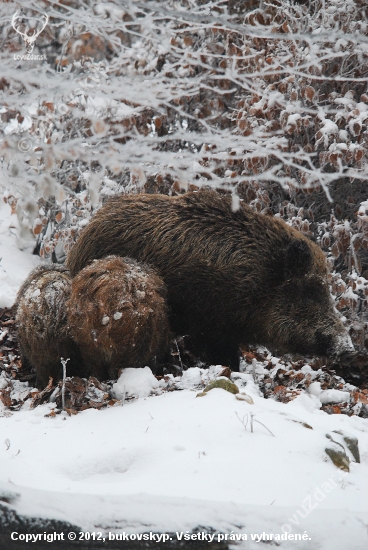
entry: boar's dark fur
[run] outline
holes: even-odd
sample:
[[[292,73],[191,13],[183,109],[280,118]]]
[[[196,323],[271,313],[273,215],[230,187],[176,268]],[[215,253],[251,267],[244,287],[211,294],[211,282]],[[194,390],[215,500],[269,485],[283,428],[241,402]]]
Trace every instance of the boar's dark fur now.
[[[126,195],[112,197],[94,216],[69,254],[68,266],[73,275],[94,259],[111,254],[125,255],[155,266],[167,286],[171,329],[177,335],[188,334],[194,350],[201,350],[204,360],[237,368],[239,363],[238,344],[255,343],[264,344],[280,352],[327,355],[353,351],[351,340],[344,328],[333,305],[327,282],[327,267],[324,255],[319,247],[280,219],[258,214],[241,202],[239,210],[233,211],[231,197],[221,195],[213,191],[204,190],[173,197],[158,195]]]
[[[16,318],[18,325],[18,337],[21,356],[23,361],[28,363],[35,368],[37,375],[36,384],[41,388],[46,386],[51,376],[55,380],[62,378],[62,369],[61,358],[68,359],[67,366],[67,375],[77,375],[81,373],[82,366],[77,346],[71,338],[67,322],[66,303],[69,298],[71,290],[71,282],[69,273],[64,266],[53,265],[39,267],[32,271],[18,292],[16,303],[17,309]]]
[[[76,275],[72,282],[72,292],[67,307],[70,330],[79,346],[85,365],[88,365],[89,373],[101,380],[117,378],[119,367],[142,367],[146,365],[155,366],[155,357],[160,358],[165,354],[169,339],[169,330],[166,299],[166,289],[163,281],[153,269],[128,258],[112,256],[103,259],[95,260]]]

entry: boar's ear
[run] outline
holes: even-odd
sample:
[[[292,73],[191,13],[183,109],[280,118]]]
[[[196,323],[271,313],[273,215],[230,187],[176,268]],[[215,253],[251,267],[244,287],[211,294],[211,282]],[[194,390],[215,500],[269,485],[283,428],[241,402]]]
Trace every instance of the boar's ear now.
[[[311,252],[309,247],[307,243],[303,240],[299,239],[294,239],[289,245],[286,250],[286,261],[285,268],[286,276],[288,277],[292,276],[297,277],[301,277],[311,270],[313,261]]]

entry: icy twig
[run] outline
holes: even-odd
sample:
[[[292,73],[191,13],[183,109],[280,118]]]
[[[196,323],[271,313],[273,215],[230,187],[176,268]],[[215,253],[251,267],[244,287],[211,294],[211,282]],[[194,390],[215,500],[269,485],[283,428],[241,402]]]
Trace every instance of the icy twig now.
[[[262,425],[274,438],[275,436],[270,429],[261,422],[255,419],[254,416],[256,416],[252,413],[250,413],[250,425],[251,433],[255,432],[254,431],[253,426],[254,428],[254,422],[258,422],[261,426]],[[248,414],[244,415],[243,419],[240,418],[237,412],[235,412],[235,414],[239,420],[243,425],[245,429],[247,429],[248,421]],[[247,418],[246,422],[244,421],[245,417]]]
[[[245,429],[246,430],[248,422],[248,414],[244,415],[243,419],[240,418],[237,412],[235,412],[236,415],[239,420],[243,425]],[[244,419],[244,418],[247,417],[247,420],[245,424]]]
[[[270,429],[266,427],[263,423],[255,419],[254,422],[259,422],[257,423],[261,424],[274,438],[275,436]]]
[[[63,374],[62,393],[62,409],[65,410],[65,390],[66,372],[66,365],[70,358],[64,359],[61,356],[61,361],[63,368]]]
[[[183,370],[183,363],[182,363],[180,351],[177,343],[177,341],[175,338],[175,343],[179,359],[179,361],[181,366],[182,372]]]

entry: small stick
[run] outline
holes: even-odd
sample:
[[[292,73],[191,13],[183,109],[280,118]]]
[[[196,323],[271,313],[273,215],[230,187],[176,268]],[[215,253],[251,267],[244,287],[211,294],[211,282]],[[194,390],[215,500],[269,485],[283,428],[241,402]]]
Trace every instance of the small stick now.
[[[266,427],[263,423],[255,419],[254,422],[258,422],[260,424],[266,429],[267,429],[270,434],[274,437],[276,436],[271,432],[271,430]]]
[[[244,415],[243,419],[240,418],[237,412],[235,412],[236,415],[239,420],[243,425],[245,429],[246,430],[248,422],[248,414]],[[245,415],[247,418],[246,424],[244,421]]]
[[[257,380],[256,369],[255,371],[256,367],[256,363],[257,363],[255,359],[253,359],[252,362],[252,374],[254,383],[257,384]]]
[[[251,433],[253,433],[253,430],[254,422],[258,422],[261,425],[274,437],[276,436],[271,432],[271,430],[261,422],[255,419],[253,413],[250,413],[250,423]],[[243,419],[240,418],[237,412],[235,412],[236,415],[239,420],[243,425],[246,430],[248,422],[249,419],[248,414],[244,416]],[[247,419],[246,424],[244,421],[245,416],[247,417]]]
[[[178,354],[181,367],[181,368],[183,372],[183,364],[181,358],[180,352],[177,341],[175,338],[175,343]]]
[[[62,392],[62,408],[65,412],[65,390],[66,372],[66,365],[70,358],[64,359],[61,356],[61,361],[63,368],[63,373]]]

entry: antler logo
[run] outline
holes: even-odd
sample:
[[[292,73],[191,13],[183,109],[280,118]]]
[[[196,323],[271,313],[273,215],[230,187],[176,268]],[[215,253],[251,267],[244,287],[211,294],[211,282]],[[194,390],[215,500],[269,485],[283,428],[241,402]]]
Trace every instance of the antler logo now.
[[[42,27],[38,30],[35,28],[32,35],[28,35],[25,31],[28,29],[24,27],[24,33],[19,29],[21,28],[20,19],[27,19],[27,17],[21,15],[18,10],[17,10],[13,16],[12,21],[12,26],[17,33],[21,36],[25,43],[26,47],[27,53],[32,53],[36,40],[46,26],[48,22],[49,18],[46,13],[42,14],[41,19],[38,21],[41,23]]]

